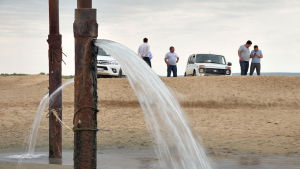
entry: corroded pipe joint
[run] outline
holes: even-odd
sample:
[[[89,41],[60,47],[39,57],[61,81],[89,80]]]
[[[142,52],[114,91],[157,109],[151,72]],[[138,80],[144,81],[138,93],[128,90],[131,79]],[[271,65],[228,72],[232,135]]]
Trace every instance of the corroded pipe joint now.
[[[97,10],[95,9],[76,9],[75,12],[75,21],[73,25],[74,31],[74,37],[91,37],[96,38],[98,35],[98,27],[96,15]]]
[[[54,35],[48,35],[48,40],[47,41],[49,45],[61,45],[62,43],[62,36],[60,34],[56,34]]]

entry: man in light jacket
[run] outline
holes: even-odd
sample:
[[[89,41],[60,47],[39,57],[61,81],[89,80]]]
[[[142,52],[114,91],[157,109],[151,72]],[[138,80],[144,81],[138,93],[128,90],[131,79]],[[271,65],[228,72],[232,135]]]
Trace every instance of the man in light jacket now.
[[[149,57],[150,47],[148,43],[148,39],[146,38],[144,38],[143,41],[144,43],[143,44],[139,46],[138,53],[138,54],[151,68],[151,62]]]

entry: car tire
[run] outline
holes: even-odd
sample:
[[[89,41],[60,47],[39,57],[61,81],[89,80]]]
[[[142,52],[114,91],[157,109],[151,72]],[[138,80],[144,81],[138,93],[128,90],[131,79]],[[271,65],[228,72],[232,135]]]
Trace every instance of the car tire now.
[[[118,78],[122,78],[122,69],[120,69],[119,72]]]
[[[185,71],[184,77],[186,77],[186,73]]]
[[[196,76],[196,71],[194,69],[193,74],[193,76]]]

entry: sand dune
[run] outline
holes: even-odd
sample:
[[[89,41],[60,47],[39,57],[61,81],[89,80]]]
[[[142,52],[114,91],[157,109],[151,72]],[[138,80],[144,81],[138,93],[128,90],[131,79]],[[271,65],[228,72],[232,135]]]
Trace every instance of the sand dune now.
[[[265,77],[198,77],[176,78],[161,78],[165,83],[175,94],[190,120],[190,124],[196,133],[201,136],[207,151],[218,153],[226,153],[274,155],[299,155],[300,151],[300,86],[300,77],[269,77]],[[150,135],[147,130],[143,115],[137,99],[132,90],[127,79],[98,79],[98,86],[99,104],[100,110],[98,117],[98,144],[99,148],[122,147],[135,147],[148,148],[152,143]],[[40,100],[48,90],[48,75],[31,75],[30,76],[0,77],[0,113],[2,121],[0,125],[0,148],[15,148],[22,147],[25,138],[31,126]],[[68,126],[72,126],[72,120],[74,112],[74,87],[71,85],[63,91],[63,120]],[[40,148],[48,145],[48,120],[45,113],[42,122],[37,143]],[[73,132],[63,127],[63,148],[73,148]]]

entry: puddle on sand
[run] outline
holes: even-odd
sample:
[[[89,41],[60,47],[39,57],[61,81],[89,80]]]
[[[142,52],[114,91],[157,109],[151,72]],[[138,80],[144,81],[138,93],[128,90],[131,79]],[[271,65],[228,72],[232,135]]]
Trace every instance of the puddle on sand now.
[[[111,149],[109,150],[98,150],[98,156],[97,161],[98,165],[97,169],[155,169],[159,168],[159,163],[154,150],[150,149],[145,150],[135,149]],[[300,162],[299,157],[286,157],[274,156],[270,157],[254,156],[242,156],[218,155],[210,154],[211,157],[217,169],[300,169]],[[47,155],[32,159],[23,159],[22,163],[50,164],[69,165],[73,165],[73,150],[63,150],[63,159],[48,159]],[[0,163],[13,162],[15,163],[19,161],[16,159],[10,159],[6,157],[13,155],[21,154],[21,150],[0,150]],[[48,154],[47,149],[40,149],[35,153],[40,154]]]

